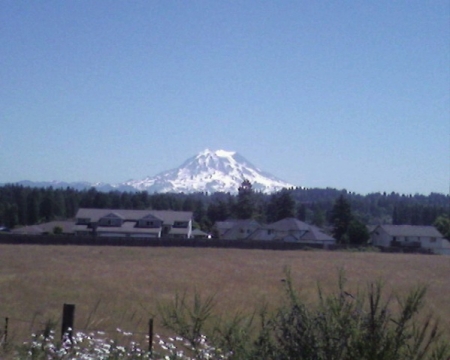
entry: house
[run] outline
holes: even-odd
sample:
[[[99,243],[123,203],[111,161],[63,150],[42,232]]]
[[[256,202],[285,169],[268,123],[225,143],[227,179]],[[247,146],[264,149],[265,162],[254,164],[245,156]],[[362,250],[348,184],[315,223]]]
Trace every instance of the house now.
[[[294,218],[286,218],[260,228],[251,235],[249,239],[258,240],[292,242],[308,244],[312,244],[331,245],[336,243],[335,239],[325,233],[317,227],[313,226]]]
[[[383,248],[394,247],[412,247],[425,249],[438,254],[446,254],[450,255],[450,242],[444,238],[442,234],[433,226],[396,225],[378,225],[371,233],[371,241],[374,246],[378,246]]]
[[[300,221],[294,218],[287,218],[277,222],[264,226],[253,220],[229,220],[215,223],[215,231],[219,238],[229,240],[243,240],[270,241],[295,242],[299,243],[310,244],[330,245],[336,243],[335,239],[325,233],[320,229],[316,227]]]
[[[76,223],[74,227],[75,234],[79,236],[88,235],[93,235],[101,237],[146,237],[144,238],[157,237],[190,238],[192,233],[192,212],[177,211],[141,210],[105,209],[94,209],[80,208],[76,215]]]
[[[66,220],[68,221],[53,221],[45,223],[34,225],[25,226],[13,229],[11,232],[12,234],[21,235],[41,235],[54,234],[57,227],[61,234],[68,235],[73,235],[74,233],[73,229],[76,221]]]
[[[250,219],[246,220],[234,220],[220,221],[215,223],[215,233],[219,239],[234,240],[241,240],[246,239],[255,231],[261,227],[261,226],[257,221]]]

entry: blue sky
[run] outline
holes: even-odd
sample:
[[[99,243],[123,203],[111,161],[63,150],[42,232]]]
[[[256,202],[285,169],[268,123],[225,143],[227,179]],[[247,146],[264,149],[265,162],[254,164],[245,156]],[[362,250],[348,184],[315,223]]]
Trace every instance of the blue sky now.
[[[449,192],[450,179],[450,3],[446,0],[312,1],[33,1],[1,0],[0,5],[0,161],[2,168],[0,183],[27,180],[101,181],[114,183],[155,174],[178,166],[187,158],[207,148],[237,151],[258,167],[298,186],[343,188],[363,194],[378,191],[409,193]]]

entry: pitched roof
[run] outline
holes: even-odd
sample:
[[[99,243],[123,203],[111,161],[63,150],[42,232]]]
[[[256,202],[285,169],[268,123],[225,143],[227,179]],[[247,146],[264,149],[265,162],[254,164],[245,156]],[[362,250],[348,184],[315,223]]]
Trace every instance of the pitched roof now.
[[[311,226],[295,218],[285,218],[269,225],[268,224],[268,228],[269,228],[281,231],[287,231],[291,230],[302,231],[309,231]]]
[[[21,227],[16,229],[12,230],[13,233],[20,234],[36,234],[53,233],[55,227],[60,227],[63,231],[63,233],[73,233],[75,221],[67,220],[65,221],[53,221],[45,223],[34,225]]]
[[[199,229],[193,229],[191,233],[192,236],[208,236],[209,234]]]
[[[311,225],[309,230],[302,238],[302,239],[309,240],[330,241],[334,241],[335,239],[331,236],[325,233],[320,229],[316,227]]]
[[[383,229],[386,233],[392,236],[407,236],[428,237],[444,237],[435,227],[431,226],[402,225],[379,225],[379,227]]]
[[[166,224],[172,224],[176,221],[190,221],[192,218],[192,212],[182,211],[158,210],[135,210],[113,209],[94,209],[80,208],[77,213],[76,218],[86,218],[90,219],[90,222],[98,222],[99,219],[108,215],[112,213],[120,217],[125,220],[134,221],[138,221],[146,216],[151,215],[161,220]]]
[[[281,233],[276,236],[283,238],[287,235],[281,234],[284,233],[290,233],[297,238],[302,241],[334,241],[334,238],[327,234],[323,232],[323,230],[314,225],[310,225],[304,222],[294,218],[286,218],[270,224],[265,229],[272,229],[276,231]],[[296,236],[291,233],[295,231],[297,234]]]

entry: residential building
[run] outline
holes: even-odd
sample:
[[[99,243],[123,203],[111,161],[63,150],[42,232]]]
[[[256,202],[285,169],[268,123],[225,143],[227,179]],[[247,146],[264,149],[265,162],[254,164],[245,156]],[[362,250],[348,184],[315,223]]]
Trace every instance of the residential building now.
[[[80,208],[76,215],[76,223],[74,227],[74,231],[76,235],[93,235],[101,237],[143,237],[148,238],[155,237],[190,238],[192,233],[192,212],[177,211],[143,210],[105,209],[94,209]]]
[[[332,245],[336,243],[335,239],[327,234],[317,227],[306,223],[294,218],[286,218],[260,228],[251,235],[249,239],[258,240],[292,242],[310,244]]]
[[[371,241],[373,245],[385,248],[392,247],[413,247],[425,249],[438,254],[446,254],[450,255],[450,242],[444,238],[442,234],[433,226],[396,225],[378,225],[371,233]]]
[[[293,242],[309,244],[331,245],[336,243],[335,239],[325,233],[320,229],[312,225],[300,221],[294,218],[287,218],[268,225],[262,225],[254,220],[229,220],[215,223],[215,231],[219,238],[229,240],[244,240],[272,241]]]
[[[245,220],[235,220],[231,220],[215,222],[215,232],[218,238],[222,239],[231,240],[241,240],[246,239],[255,231],[262,226],[256,221],[251,219]]]

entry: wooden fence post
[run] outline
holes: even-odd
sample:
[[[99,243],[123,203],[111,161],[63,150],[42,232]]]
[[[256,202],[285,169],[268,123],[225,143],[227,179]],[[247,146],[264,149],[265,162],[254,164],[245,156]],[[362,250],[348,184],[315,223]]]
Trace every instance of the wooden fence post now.
[[[74,325],[74,321],[75,305],[73,304],[64,304],[63,306],[62,325],[61,334],[61,338],[63,341],[66,333],[71,342],[72,341],[72,337]]]
[[[148,338],[149,336],[148,343],[148,351],[150,356],[152,356],[153,337],[153,319],[152,317],[149,321],[149,325]]]
[[[8,326],[9,318],[7,317],[5,317],[5,319],[4,332],[2,341],[4,346],[6,346],[8,333]]]

